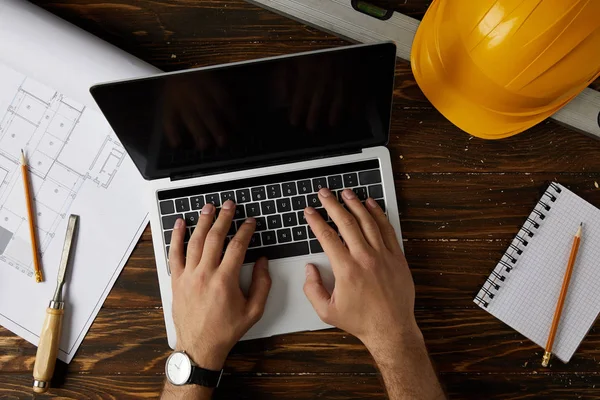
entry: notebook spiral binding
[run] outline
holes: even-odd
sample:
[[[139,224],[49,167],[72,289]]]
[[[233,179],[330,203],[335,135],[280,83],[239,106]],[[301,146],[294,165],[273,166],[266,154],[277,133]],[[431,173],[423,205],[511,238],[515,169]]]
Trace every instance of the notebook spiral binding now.
[[[485,308],[489,306],[490,302],[501,288],[503,283],[512,270],[516,267],[519,257],[525,251],[530,239],[534,237],[535,233],[540,227],[546,217],[546,213],[550,211],[552,207],[552,203],[556,201],[562,190],[557,184],[551,183],[525,222],[492,272],[476,296],[474,302]]]

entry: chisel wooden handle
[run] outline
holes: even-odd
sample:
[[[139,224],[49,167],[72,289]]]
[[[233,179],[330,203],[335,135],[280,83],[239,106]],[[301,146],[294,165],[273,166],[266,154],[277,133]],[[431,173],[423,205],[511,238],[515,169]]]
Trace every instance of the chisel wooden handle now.
[[[62,303],[58,304],[52,304],[58,308],[49,307],[47,308],[45,321],[43,326],[37,351],[33,374],[34,381],[33,386],[34,393],[44,393],[47,391],[54,372],[61,333],[62,321],[64,310],[62,307]]]

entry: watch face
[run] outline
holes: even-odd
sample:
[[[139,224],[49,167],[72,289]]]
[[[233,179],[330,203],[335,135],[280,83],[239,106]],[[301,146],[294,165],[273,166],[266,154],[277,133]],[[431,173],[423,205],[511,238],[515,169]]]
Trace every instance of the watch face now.
[[[186,384],[191,375],[191,371],[192,367],[190,359],[185,353],[181,352],[174,352],[168,359],[166,365],[166,374],[168,379],[172,384],[177,385],[182,385]]]

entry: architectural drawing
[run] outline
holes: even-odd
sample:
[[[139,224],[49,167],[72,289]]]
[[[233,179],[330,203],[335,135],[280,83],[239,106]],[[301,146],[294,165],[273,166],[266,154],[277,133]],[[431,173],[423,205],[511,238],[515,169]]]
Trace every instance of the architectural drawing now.
[[[15,85],[0,88],[0,263],[15,268],[28,275],[32,275],[33,271],[27,220],[19,159],[21,149],[25,150],[29,165],[31,182],[33,188],[39,249],[42,255],[53,239],[57,228],[64,218],[68,216],[71,205],[84,185],[93,185],[99,190],[107,189],[125,158],[126,152],[107,126],[106,134],[99,134],[97,127],[104,123],[98,113],[92,111],[52,89],[1,64],[0,75],[11,77],[10,82]],[[85,129],[92,126],[97,129]]]

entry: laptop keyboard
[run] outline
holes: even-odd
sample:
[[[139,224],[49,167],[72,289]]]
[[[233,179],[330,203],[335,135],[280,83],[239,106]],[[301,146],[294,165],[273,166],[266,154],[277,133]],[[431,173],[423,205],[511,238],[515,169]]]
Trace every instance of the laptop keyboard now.
[[[217,207],[217,216],[222,204],[230,199],[236,202],[236,212],[225,243],[227,244],[247,217],[254,217],[256,221],[256,231],[252,237],[244,263],[254,262],[262,256],[274,259],[321,253],[323,250],[304,218],[304,207],[313,206],[337,232],[337,229],[320,203],[317,192],[323,187],[327,187],[341,200],[341,192],[347,188],[352,189],[363,203],[369,197],[374,198],[382,208],[386,211],[379,160],[370,160],[358,162],[277,174],[232,181],[166,190],[157,193],[166,252],[168,257],[173,226],[177,218],[184,218],[188,228],[185,239],[187,243],[197,223],[200,211],[206,203],[211,203]]]

